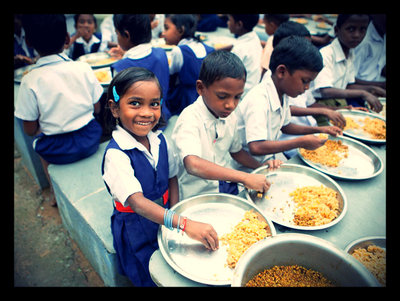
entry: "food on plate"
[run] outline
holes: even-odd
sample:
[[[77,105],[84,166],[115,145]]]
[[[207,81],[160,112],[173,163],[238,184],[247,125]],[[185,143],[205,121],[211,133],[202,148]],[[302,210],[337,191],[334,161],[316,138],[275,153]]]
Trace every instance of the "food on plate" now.
[[[335,219],[339,214],[339,202],[337,198],[337,192],[334,190],[323,185],[319,186],[308,186],[300,187],[289,193],[296,205],[293,222],[297,225],[302,226],[318,226],[326,224]]]
[[[91,60],[87,60],[87,63],[92,66],[97,66],[106,65],[114,63],[117,59],[112,57],[108,58],[107,58],[99,60],[95,59]]]
[[[382,248],[375,245],[370,245],[366,248],[358,248],[353,251],[352,256],[354,257],[364,265],[377,279],[383,286],[386,286],[386,251]]]
[[[346,125],[343,130],[348,130],[355,129],[353,130],[361,129],[366,133],[370,135],[371,138],[376,139],[386,139],[386,123],[384,120],[377,118],[373,118],[367,117],[358,119],[358,122],[353,119],[354,118],[349,117],[345,117],[346,123]]]
[[[366,117],[363,121],[364,123],[363,130],[369,134],[370,134],[372,138],[377,139],[386,139],[386,122],[383,120],[376,118],[372,118]]]
[[[219,238],[221,239],[222,245],[228,245],[227,250],[228,254],[227,259],[227,264],[231,269],[235,268],[237,262],[241,256],[251,245],[260,240],[266,237],[271,236],[271,233],[267,223],[263,221],[259,220],[257,215],[254,211],[250,210],[245,212],[244,217],[234,228],[232,232],[226,234]]]
[[[276,265],[257,274],[251,280],[246,283],[246,287],[334,287],[333,283],[329,280],[321,273],[298,265],[278,266]]]
[[[109,70],[95,70],[94,73],[99,82],[103,83],[106,82],[110,82],[112,78]]]
[[[300,153],[304,158],[313,162],[317,163],[331,167],[338,167],[341,160],[348,157],[348,146],[343,144],[342,140],[327,140],[324,145],[314,150],[307,150],[303,148],[299,149]]]

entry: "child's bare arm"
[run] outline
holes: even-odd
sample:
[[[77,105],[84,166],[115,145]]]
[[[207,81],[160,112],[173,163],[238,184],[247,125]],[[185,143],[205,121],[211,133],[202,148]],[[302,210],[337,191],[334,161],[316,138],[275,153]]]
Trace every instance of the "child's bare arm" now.
[[[233,159],[242,165],[249,168],[255,169],[261,166],[262,166],[262,164],[253,158],[248,152],[243,149],[242,149],[238,152],[234,153],[230,153]]]
[[[189,155],[184,158],[184,165],[188,173],[205,179],[214,180],[229,181],[244,184],[245,187],[259,191],[264,192],[268,190],[270,186],[270,184],[266,179],[264,175],[256,174],[251,174],[244,172],[224,167],[194,155]]]
[[[35,136],[35,135],[39,134],[40,130],[40,126],[38,120],[34,120],[36,121],[23,121],[23,125],[24,131],[27,135],[31,136]]]

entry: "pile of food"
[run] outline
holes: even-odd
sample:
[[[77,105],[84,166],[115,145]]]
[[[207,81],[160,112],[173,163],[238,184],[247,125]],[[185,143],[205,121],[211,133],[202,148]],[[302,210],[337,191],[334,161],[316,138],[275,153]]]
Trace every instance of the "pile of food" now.
[[[291,265],[287,266],[275,266],[269,269],[266,269],[255,276],[251,280],[246,283],[246,287],[331,287],[335,286],[326,278],[319,272],[315,271],[311,269],[307,269],[301,266],[297,265]]]
[[[331,167],[338,167],[341,160],[348,157],[348,146],[343,144],[341,140],[333,141],[335,140],[327,140],[324,145],[314,150],[307,150],[300,147],[300,153],[304,158],[313,162],[317,163]]]
[[[320,186],[307,186],[298,188],[289,194],[293,199],[296,205],[296,208],[293,221],[296,225],[303,226],[317,226],[327,224],[336,218],[339,214],[339,202],[337,198],[337,191],[322,185]]]
[[[348,117],[345,117],[346,123],[346,127],[345,125],[344,130],[356,129],[360,129],[361,127],[364,132],[369,134],[371,138],[376,139],[386,139],[386,122],[383,120],[378,118],[374,118],[366,117],[362,119],[359,119],[359,120],[363,127],[352,118]]]
[[[353,251],[352,256],[354,257],[362,263],[377,279],[383,286],[386,286],[386,251],[383,249],[375,245],[370,245],[366,248],[359,248]]]
[[[251,245],[260,240],[266,237],[271,236],[271,233],[267,223],[263,221],[259,220],[257,215],[254,211],[250,210],[245,212],[244,218],[235,226],[232,232],[226,234],[219,238],[223,245],[228,245],[227,250],[228,254],[227,259],[227,264],[231,269],[235,268],[237,262],[241,256]]]
[[[364,123],[363,130],[371,135],[372,138],[377,139],[386,139],[386,125],[385,121],[377,118],[371,118],[367,117],[364,119]]]

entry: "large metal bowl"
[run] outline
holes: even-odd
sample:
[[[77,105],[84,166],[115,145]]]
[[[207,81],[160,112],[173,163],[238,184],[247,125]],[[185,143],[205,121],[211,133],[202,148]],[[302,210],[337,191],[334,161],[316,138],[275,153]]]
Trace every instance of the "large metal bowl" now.
[[[242,255],[237,264],[233,276],[231,286],[243,286],[257,274],[268,268],[278,265],[299,265],[320,272],[336,286],[381,286],[375,278],[363,265],[350,255],[327,241],[310,235],[290,233],[292,234],[279,234],[271,238],[260,241],[253,245]]]

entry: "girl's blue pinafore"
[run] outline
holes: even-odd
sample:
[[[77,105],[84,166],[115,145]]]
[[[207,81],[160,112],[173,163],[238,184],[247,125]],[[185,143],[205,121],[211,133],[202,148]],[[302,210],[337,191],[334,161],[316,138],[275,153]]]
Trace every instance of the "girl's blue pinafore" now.
[[[198,95],[196,88],[196,82],[198,79],[202,62],[204,58],[197,58],[196,56],[189,46],[185,45],[179,45],[183,56],[183,64],[181,69],[176,76],[172,75],[166,105],[172,115],[179,115],[185,107],[191,104],[197,99]],[[207,55],[215,49],[204,44],[203,45],[206,50]]]
[[[114,247],[117,255],[119,266],[119,273],[128,277],[135,286],[156,286],[151,278],[148,267],[151,256],[156,249],[158,249],[157,236],[159,225],[135,213],[124,212],[120,212],[114,208],[114,211],[111,218],[111,227]],[[164,136],[161,134],[158,136],[161,140],[159,152],[159,160],[155,171],[142,152],[136,148],[128,150],[122,150],[113,138],[106,147],[105,154],[109,148],[117,149],[123,151],[130,159],[136,177],[141,184],[144,196],[153,201],[161,198],[168,188],[169,169],[167,147]],[[104,158],[103,156],[102,169],[104,175]],[[110,192],[109,188],[106,183],[107,190]]]

